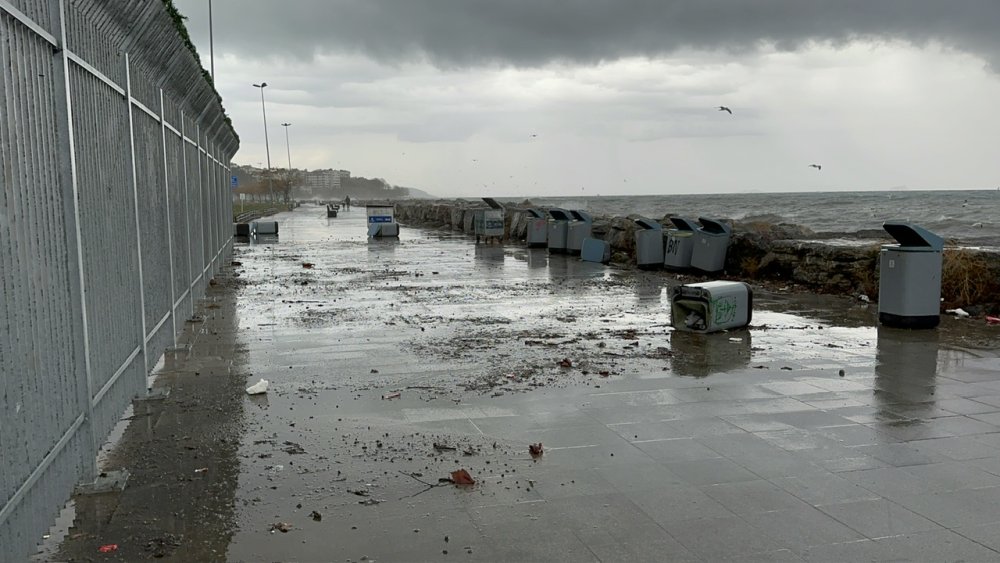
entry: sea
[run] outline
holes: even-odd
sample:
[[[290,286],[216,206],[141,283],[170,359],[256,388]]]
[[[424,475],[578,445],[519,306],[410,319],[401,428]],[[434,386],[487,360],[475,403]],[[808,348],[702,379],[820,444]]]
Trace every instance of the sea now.
[[[556,197],[543,196],[527,198],[533,205],[584,210],[593,215],[638,215],[658,220],[666,216],[705,217],[746,222],[754,221],[795,224],[813,231],[819,240],[841,240],[860,242],[888,238],[881,225],[886,221],[903,221],[915,224],[943,237],[949,245],[1000,251],[1000,188],[992,190],[881,191],[786,193],[737,193],[729,194]],[[501,201],[516,201],[521,204],[525,198],[496,198]]]

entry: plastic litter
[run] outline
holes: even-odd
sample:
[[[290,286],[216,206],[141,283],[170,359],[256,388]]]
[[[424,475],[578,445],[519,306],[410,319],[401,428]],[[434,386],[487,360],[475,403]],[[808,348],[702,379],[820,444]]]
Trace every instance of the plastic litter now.
[[[684,321],[686,327],[690,329],[697,330],[704,330],[706,327],[705,318],[695,312],[690,312],[687,316]]]
[[[987,316],[986,319],[987,324],[992,325],[996,325],[1000,324],[1000,317],[992,316]]]
[[[98,551],[102,553],[110,553],[118,550],[118,544],[109,544],[98,547]]]
[[[268,388],[269,382],[264,379],[260,379],[257,383],[251,386],[246,389],[247,394],[252,395],[261,394],[266,393]]]
[[[966,318],[970,317],[970,314],[964,310],[960,308],[956,308],[954,309],[947,309],[945,312],[949,314],[952,314],[959,318]]]
[[[471,476],[466,469],[461,469],[451,472],[451,478],[452,482],[456,485],[474,485],[476,481],[471,477]]]
[[[542,456],[544,451],[542,443],[537,443],[529,445],[529,453],[531,457],[536,458]]]

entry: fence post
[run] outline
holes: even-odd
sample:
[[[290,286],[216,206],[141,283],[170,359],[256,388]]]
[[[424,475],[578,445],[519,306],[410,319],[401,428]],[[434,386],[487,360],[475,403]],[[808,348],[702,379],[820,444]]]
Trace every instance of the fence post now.
[[[57,71],[57,78],[53,80],[56,105],[56,133],[60,149],[60,176],[67,252],[71,275],[68,280],[71,300],[77,310],[71,311],[73,341],[75,346],[73,371],[83,380],[78,386],[77,400],[79,412],[84,416],[83,421],[77,431],[85,440],[89,440],[79,453],[79,479],[84,482],[93,480],[97,475],[96,457],[92,455],[97,446],[93,417],[92,398],[95,394],[91,365],[83,255],[73,119],[73,109],[66,27],[66,0],[50,0],[50,12],[56,20],[53,27],[57,32],[58,47],[54,55],[54,67]]]
[[[163,90],[159,88],[159,110],[161,130],[161,145],[164,169],[164,181],[166,224],[167,233],[170,285],[170,312],[172,328],[172,338],[173,346],[177,346],[177,327],[175,306],[176,302],[176,291],[174,285],[174,264],[173,233],[171,217],[171,207],[169,178],[170,178],[167,153],[166,120]],[[183,146],[183,139],[180,144]]]
[[[125,101],[128,114],[129,134],[129,157],[131,169],[133,204],[136,232],[136,241],[140,305],[141,344],[143,372],[148,375],[147,329],[146,324],[145,295],[145,288],[143,270],[143,260],[141,227],[139,213],[139,200],[135,140],[135,132],[133,110],[129,54],[125,52],[124,57],[126,89]]]
[[[195,278],[192,263],[192,251],[190,207],[190,188],[188,179],[187,148],[185,114],[182,109],[180,113],[181,119],[180,118],[181,145],[182,149],[181,154],[183,171],[184,187],[184,211],[187,248],[186,251],[188,266],[188,275],[186,281],[187,290],[189,301],[191,305],[189,317],[193,317],[194,313],[193,283]]]

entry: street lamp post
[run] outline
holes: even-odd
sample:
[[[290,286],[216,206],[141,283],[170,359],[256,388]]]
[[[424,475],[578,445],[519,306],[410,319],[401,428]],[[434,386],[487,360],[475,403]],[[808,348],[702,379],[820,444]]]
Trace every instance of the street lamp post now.
[[[274,200],[273,188],[271,178],[271,165],[269,151],[269,146],[266,116],[266,109],[264,99],[264,88],[267,87],[266,81],[259,84],[253,84],[253,86],[260,89],[261,94],[262,110],[264,126],[265,142],[267,162],[268,189],[270,198],[273,203]]]
[[[286,149],[288,161],[288,175],[286,179],[288,184],[287,189],[289,191],[286,193],[290,195],[291,187],[292,170],[290,156],[290,149],[288,128],[292,124],[285,122],[281,124],[284,127],[286,139]]]

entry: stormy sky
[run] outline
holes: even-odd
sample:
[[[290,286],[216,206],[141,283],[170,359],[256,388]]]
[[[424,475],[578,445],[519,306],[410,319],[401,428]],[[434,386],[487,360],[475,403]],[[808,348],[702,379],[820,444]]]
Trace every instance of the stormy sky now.
[[[1000,3],[994,0],[301,0],[213,0],[217,84],[243,143],[235,162],[258,165],[266,162],[259,90],[250,83],[265,81],[272,167],[288,165],[283,123],[288,121],[292,166],[309,169],[334,167],[447,196],[585,195],[893,189],[992,189],[1000,184],[997,135],[1000,119],[993,105],[1000,95]],[[207,0],[175,0],[207,67],[209,63]]]

